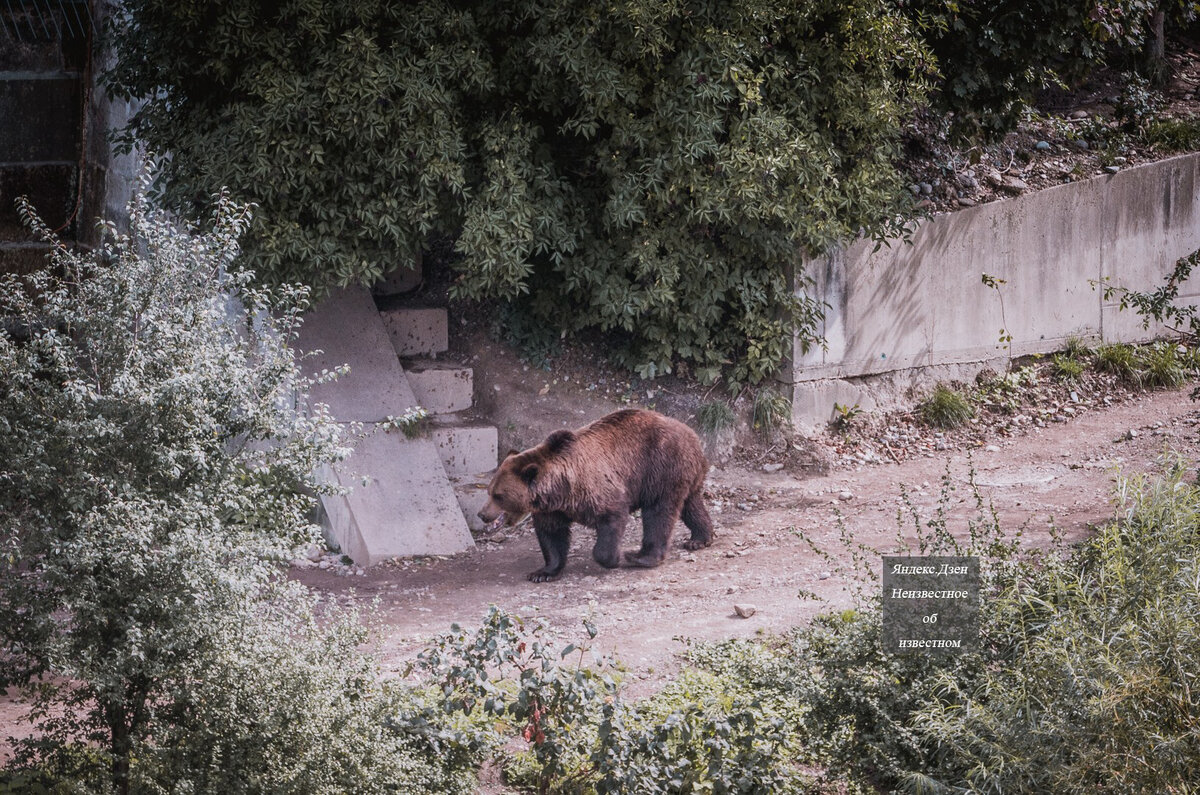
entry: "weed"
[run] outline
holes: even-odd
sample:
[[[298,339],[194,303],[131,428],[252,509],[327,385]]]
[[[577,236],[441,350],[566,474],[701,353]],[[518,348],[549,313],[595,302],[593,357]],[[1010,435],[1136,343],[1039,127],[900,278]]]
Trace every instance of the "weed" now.
[[[709,435],[713,435],[732,427],[736,421],[736,416],[730,405],[722,400],[713,400],[700,405],[696,415],[697,423],[701,432]]]
[[[1098,371],[1113,374],[1124,380],[1134,383],[1139,383],[1137,352],[1133,346],[1121,343],[1100,345],[1097,349],[1094,366]]]
[[[1067,338],[1063,353],[1070,358],[1077,360],[1084,360],[1091,356],[1093,351],[1081,337],[1073,335]]]
[[[946,429],[958,428],[974,416],[974,410],[969,401],[961,392],[940,383],[935,386],[932,394],[919,407],[919,412],[923,420],[930,426]]]
[[[1159,342],[1148,348],[1142,353],[1140,375],[1143,385],[1149,388],[1163,387],[1168,388],[1175,388],[1183,385],[1187,378],[1186,362],[1179,352],[1179,346],[1169,342]]]
[[[789,400],[783,395],[771,388],[764,388],[756,392],[753,405],[753,427],[762,434],[769,435],[789,426],[791,422],[791,405]]]
[[[1169,152],[1184,151],[1190,151],[1200,148],[1200,117],[1192,116],[1182,119],[1158,119],[1148,123],[1145,132],[1145,137],[1148,142]]]
[[[1065,381],[1072,382],[1078,381],[1084,371],[1084,364],[1076,358],[1072,357],[1065,353],[1054,354],[1050,364],[1050,368],[1055,377]]]
[[[844,433],[849,431],[856,418],[862,413],[862,409],[857,403],[852,406],[845,406],[835,402],[833,407],[835,415],[832,425],[836,431]]]
[[[1007,324],[1003,294],[1001,287],[1006,284],[1006,280],[988,274],[982,273],[982,283],[989,288],[994,289],[999,297],[1002,321],[1002,327],[999,331],[999,343],[1005,347],[1008,360],[1008,369],[1011,370],[1012,364],[1012,349],[1013,335],[1007,329]]]

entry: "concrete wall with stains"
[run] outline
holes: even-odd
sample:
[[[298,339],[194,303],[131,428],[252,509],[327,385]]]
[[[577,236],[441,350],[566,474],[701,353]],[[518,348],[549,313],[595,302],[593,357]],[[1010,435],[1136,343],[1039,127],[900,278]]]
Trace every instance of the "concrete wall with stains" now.
[[[793,366],[794,418],[801,424],[820,424],[831,419],[834,403],[870,409],[876,403],[866,377],[887,374],[895,384],[929,369],[963,374],[1007,358],[1008,352],[1000,342],[1001,329],[1012,335],[1012,356],[1059,351],[1071,335],[1094,341],[1142,341],[1153,337],[1157,329],[1144,330],[1138,317],[1104,301],[1095,284],[1106,278],[1113,284],[1143,291],[1160,285],[1177,260],[1200,247],[1200,154],[1189,154],[1091,179],[935,217],[918,226],[909,244],[898,240],[877,249],[872,241],[861,241],[808,263],[808,275],[815,280],[807,294],[828,304],[823,330],[827,347],[805,350],[797,340]],[[1200,279],[1193,279],[1182,291],[1200,304]],[[983,284],[983,273],[1005,281],[998,290]]]

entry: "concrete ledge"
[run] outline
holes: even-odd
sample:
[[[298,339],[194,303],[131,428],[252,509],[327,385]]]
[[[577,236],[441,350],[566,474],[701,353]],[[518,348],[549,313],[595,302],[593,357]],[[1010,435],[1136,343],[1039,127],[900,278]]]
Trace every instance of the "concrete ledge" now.
[[[418,403],[432,414],[448,414],[469,409],[473,403],[473,371],[469,368],[458,366],[453,364],[428,360],[413,360],[404,362],[404,369]]]
[[[396,355],[405,357],[426,356],[444,352],[448,346],[448,324],[446,311],[442,308],[400,308],[380,313]]]
[[[487,486],[489,481],[472,479],[453,479],[455,494],[468,526],[472,532],[482,531],[487,525],[478,517],[478,513],[488,501]]]
[[[453,476],[489,473],[496,468],[498,460],[498,433],[496,428],[491,426],[461,426],[433,428],[432,437],[447,473]]]

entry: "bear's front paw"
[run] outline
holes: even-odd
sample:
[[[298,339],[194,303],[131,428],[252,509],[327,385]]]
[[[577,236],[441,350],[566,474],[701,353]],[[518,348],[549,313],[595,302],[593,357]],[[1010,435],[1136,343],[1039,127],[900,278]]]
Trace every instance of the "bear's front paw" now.
[[[543,568],[526,575],[531,582],[537,583],[550,582],[556,580],[560,577],[561,572],[556,572],[552,573]]]
[[[683,543],[684,550],[693,551],[709,547],[713,542],[712,538],[698,540],[692,539]]]
[[[643,555],[631,551],[625,554],[625,558],[628,563],[634,566],[644,568],[653,568],[661,564],[661,559],[655,556],[647,555]]]

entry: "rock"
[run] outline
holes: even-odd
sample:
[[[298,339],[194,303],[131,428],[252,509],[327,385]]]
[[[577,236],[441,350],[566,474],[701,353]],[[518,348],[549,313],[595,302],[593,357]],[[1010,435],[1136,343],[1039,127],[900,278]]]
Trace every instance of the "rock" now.
[[[1070,118],[1073,119],[1079,120],[1088,118],[1089,115],[1087,111],[1083,110],[1078,110],[1070,113]]]
[[[1138,437],[1139,433],[1136,429],[1131,429],[1127,432],[1126,437],[1128,439],[1133,439]]]
[[[1085,151],[1090,149],[1090,145],[1087,141],[1082,139],[1079,139],[1073,142],[1076,148],[1080,149]]]
[[[304,554],[308,561],[316,562],[321,559],[323,550],[319,545],[314,543],[307,545]]]
[[[839,492],[838,498],[843,501],[847,501],[853,499],[853,495],[849,490],[843,490]]]
[[[1004,190],[1013,194],[1020,194],[1027,190],[1029,186],[1023,180],[1011,175],[1004,177],[1000,186]]]
[[[1105,166],[1104,171],[1110,174],[1115,174],[1120,171],[1120,167],[1115,165]]]
[[[957,175],[956,180],[961,187],[967,190],[973,190],[978,187],[978,183],[974,176],[965,173]]]
[[[922,182],[919,186],[922,194],[927,195],[931,195],[933,191],[933,187],[930,183],[926,182]]]
[[[1051,146],[1049,142],[1044,140],[1036,142],[1035,149],[1043,151],[1050,150]]]
[[[966,207],[972,207],[977,204],[975,200],[965,197],[960,197],[956,200],[959,206]]]
[[[829,579],[832,575],[830,571],[826,571],[818,574],[818,579],[823,581]]]
[[[909,191],[915,196],[921,194],[921,185],[914,183],[908,186]]]
[[[997,445],[988,445],[984,448],[986,452],[993,453],[1000,452],[1001,448]]]
[[[784,465],[781,463],[768,463],[763,465],[762,469],[766,472],[771,473],[776,472],[784,468]]]
[[[734,604],[734,609],[737,615],[742,618],[748,618],[754,615],[757,610],[755,605],[746,603]]]
[[[988,184],[998,188],[1002,186],[1003,182],[1002,176],[998,172],[992,171],[985,175],[984,179]]]

